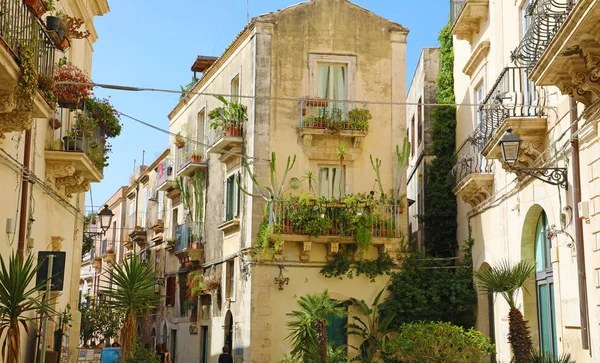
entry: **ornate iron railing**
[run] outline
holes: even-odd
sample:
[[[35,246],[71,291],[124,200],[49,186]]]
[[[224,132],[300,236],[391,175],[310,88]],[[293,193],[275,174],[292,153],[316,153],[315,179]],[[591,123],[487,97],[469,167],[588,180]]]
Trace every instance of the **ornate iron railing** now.
[[[4,42],[0,46],[2,46],[8,51],[12,53],[14,59],[18,61],[18,50],[19,44],[26,43],[32,45],[35,57],[35,62],[38,73],[49,77],[53,76],[55,46],[38,19],[32,15],[22,0],[0,0],[0,42]]]
[[[454,24],[463,8],[465,4],[465,0],[451,0],[450,3],[450,21],[452,25]]]
[[[543,88],[536,88],[535,84],[528,79],[525,68],[517,67],[505,67],[484,100],[483,105],[479,107],[477,116],[479,125],[475,136],[480,147],[483,148],[487,143],[495,134],[499,126],[503,123],[505,119],[512,117],[539,117],[545,114],[544,106],[545,98]]]
[[[529,20],[529,26],[520,44],[511,54],[511,59],[513,63],[525,67],[528,72],[532,70],[542,56],[548,45],[555,35],[572,9],[576,1],[570,0],[533,0],[526,10],[526,16]]]
[[[369,121],[372,117],[365,103],[358,101],[330,100],[315,98],[317,99],[304,99],[299,102],[300,119],[299,128],[327,129],[333,131],[353,130],[356,131],[368,131]]]
[[[492,160],[488,160],[483,157],[480,152],[480,147],[478,142],[477,131],[476,131],[464,141],[456,153],[455,158],[456,162],[452,170],[448,176],[448,182],[453,188],[468,176],[471,174],[482,173],[493,173],[494,164]]]

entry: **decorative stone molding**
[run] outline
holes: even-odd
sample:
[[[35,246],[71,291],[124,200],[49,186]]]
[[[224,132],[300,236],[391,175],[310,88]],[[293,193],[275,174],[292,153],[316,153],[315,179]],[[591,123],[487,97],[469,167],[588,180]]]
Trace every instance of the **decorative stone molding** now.
[[[478,44],[478,45],[472,53],[471,57],[469,59],[466,63],[465,67],[463,68],[463,72],[470,77],[472,76],[481,63],[487,56],[489,52],[490,48],[490,40],[485,40]]]
[[[464,5],[458,17],[455,21],[451,31],[459,40],[465,40],[471,43],[474,35],[480,32],[480,24],[488,19],[489,0],[465,0]]]
[[[53,184],[55,183],[55,179],[70,176],[74,174],[76,170],[74,163],[70,162],[48,162],[46,165],[46,177],[47,181]]]
[[[303,242],[302,245],[302,251],[300,254],[300,260],[304,262],[308,262],[310,259],[310,255],[312,247],[312,242]]]
[[[490,197],[493,189],[493,181],[494,177],[492,173],[472,173],[466,177],[453,189],[453,193],[458,196],[460,196],[463,201],[471,205],[471,207],[475,207]]]
[[[520,168],[529,167],[534,167],[535,161],[544,149],[546,137],[547,120],[544,116],[539,118],[507,118],[497,129],[494,135],[483,148],[481,154],[487,159],[495,159],[503,161],[499,142],[509,127],[513,129],[512,133],[518,136],[522,141],[518,161],[512,166]]]
[[[51,239],[52,251],[60,251],[62,248],[62,243],[64,240],[64,238],[60,236],[52,236]]]
[[[15,111],[17,110],[6,113],[0,113],[0,134],[11,132],[20,132],[31,129],[33,125],[33,112],[29,111]]]
[[[367,135],[367,131],[347,130],[343,130],[333,134],[329,131],[325,129],[310,128],[306,127],[304,128],[299,128],[298,131],[299,135],[302,139],[302,142],[305,149],[312,147],[317,144],[316,142],[325,138],[330,139],[332,135],[337,136],[344,138],[350,139],[354,148],[360,148],[364,139]]]
[[[54,185],[57,190],[63,191],[66,196],[70,197],[75,193],[87,192],[90,188],[90,183],[102,181],[102,174],[98,171],[85,154],[76,152],[70,152],[45,150],[44,153],[46,164],[46,179],[49,183]]]
[[[16,101],[15,94],[13,93],[6,93],[4,94],[0,94],[0,113],[6,113],[10,112],[16,108]]]

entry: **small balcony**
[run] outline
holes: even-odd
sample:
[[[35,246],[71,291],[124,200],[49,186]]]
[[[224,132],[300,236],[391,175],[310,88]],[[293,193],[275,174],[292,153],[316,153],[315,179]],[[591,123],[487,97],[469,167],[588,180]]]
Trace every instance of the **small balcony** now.
[[[489,8],[489,0],[450,0],[450,9],[452,26],[451,33],[456,36],[459,40],[465,40],[471,43],[475,34],[479,33],[481,23],[487,21]]]
[[[518,48],[513,52],[514,61],[529,68],[531,78],[539,86],[555,86],[560,89],[561,93],[569,96],[587,107],[593,104],[600,99],[600,39],[597,35],[600,31],[597,24],[600,17],[600,1],[595,0],[562,1],[554,0],[538,0],[535,7],[530,10],[532,25]]]
[[[147,226],[146,213],[142,212],[137,212],[130,216],[128,216],[127,223],[128,230],[130,231],[129,235],[130,241],[137,243],[140,248],[145,248],[147,241]]]
[[[494,162],[490,160],[486,160],[480,153],[480,148],[476,132],[463,142],[461,146],[455,155],[456,163],[449,175],[449,181],[452,186],[454,194],[461,197],[464,202],[468,203],[473,207],[477,206],[485,200],[490,197],[493,188]]]
[[[337,101],[322,99],[303,99],[299,104],[300,121],[298,131],[306,151],[316,145],[318,140],[335,136],[351,139],[351,143],[354,148],[360,148],[364,139],[368,133],[369,123],[372,117],[370,112],[364,103],[349,101]]]
[[[26,109],[21,105],[15,93],[15,87],[19,80],[21,72],[19,49],[20,44],[32,44],[33,60],[39,75],[51,79],[53,75],[55,47],[39,20],[31,14],[22,0],[0,0],[0,7],[2,15],[0,17],[0,134],[10,132],[19,132],[30,129],[33,124],[33,117],[46,118],[52,111],[49,104],[40,92],[35,92],[33,109]]]
[[[176,164],[177,168],[176,175],[181,177],[181,175],[190,177],[199,170],[208,168],[204,157],[203,147],[202,148],[194,144],[186,143],[184,147],[177,149],[176,154]]]
[[[220,127],[215,130],[211,129],[208,136],[207,144],[210,145],[207,149],[207,153],[220,154],[221,156],[221,161],[225,162],[230,157],[242,152],[243,137],[244,131],[244,123],[240,123],[236,124],[233,124],[225,128]]]
[[[202,223],[188,222],[176,227],[175,232],[174,249],[174,253],[179,259],[181,263],[185,263],[195,261],[202,263],[203,257],[202,230],[203,232]]]
[[[383,205],[371,200],[357,200],[353,202],[312,200],[305,201],[293,199],[276,203],[274,207],[275,222],[273,230],[283,242],[294,242],[303,244],[300,261],[309,261],[313,242],[327,244],[329,253],[337,252],[340,244],[357,244],[357,235],[365,232],[371,235],[371,245],[383,247],[385,251],[392,251],[394,247],[399,247],[403,239],[402,222],[404,218],[404,205]]]
[[[166,158],[158,165],[157,170],[157,179],[156,183],[157,187],[157,190],[162,191],[167,191],[172,188],[172,185],[174,181],[174,164],[172,158]]]
[[[50,116],[45,148],[46,176],[59,190],[63,190],[67,196],[71,196],[71,194],[85,192],[89,190],[91,182],[100,182],[103,178],[103,142],[100,138],[101,132],[98,126],[89,132],[78,131],[77,124],[77,117],[85,115],[85,111],[57,108],[55,112]]]
[[[481,154],[488,160],[497,159],[502,160],[499,145],[499,141],[509,127],[524,141],[521,146],[521,153],[524,157],[521,163],[517,162],[516,167],[530,167],[540,154],[545,143],[547,123],[546,112],[544,107],[547,98],[542,88],[536,88],[533,82],[528,79],[524,68],[516,67],[508,67],[503,70],[477,112],[479,124],[476,136],[478,144],[481,148]]]

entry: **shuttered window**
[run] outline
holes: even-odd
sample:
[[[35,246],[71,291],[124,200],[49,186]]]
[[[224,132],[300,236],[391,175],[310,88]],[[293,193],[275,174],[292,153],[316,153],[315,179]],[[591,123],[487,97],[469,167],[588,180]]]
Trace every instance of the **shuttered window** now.
[[[224,181],[224,188],[223,211],[223,222],[231,221],[239,216],[240,190],[236,181],[236,177],[240,174],[233,174]]]

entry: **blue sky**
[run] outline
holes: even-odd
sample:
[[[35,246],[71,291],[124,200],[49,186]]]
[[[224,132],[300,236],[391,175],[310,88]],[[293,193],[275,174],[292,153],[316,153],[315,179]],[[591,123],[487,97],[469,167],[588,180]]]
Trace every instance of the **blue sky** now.
[[[168,89],[178,89],[189,82],[192,76],[190,68],[197,55],[211,55],[218,56],[247,23],[246,0],[172,0],[165,2],[142,0],[109,0],[111,11],[103,17],[96,17],[95,23],[99,38],[94,46],[92,78],[94,82],[101,83]],[[104,171],[104,181],[92,185],[91,193],[87,193],[86,205],[98,207],[122,185],[127,185],[135,164],[139,166],[145,151],[145,164],[149,164],[168,147],[168,135],[139,124],[126,118],[122,118],[124,125],[122,134],[112,141],[114,151],[110,156],[109,165]],[[407,82],[410,84],[421,48],[438,45],[437,35],[448,19],[449,5],[448,0],[354,0],[353,2],[410,29],[407,51]],[[177,103],[179,96],[175,94],[152,92],[134,92],[94,89],[96,96],[109,97],[114,106],[122,112],[162,128],[168,129],[168,114]],[[280,9],[300,1],[294,0],[248,0],[250,17]]]

